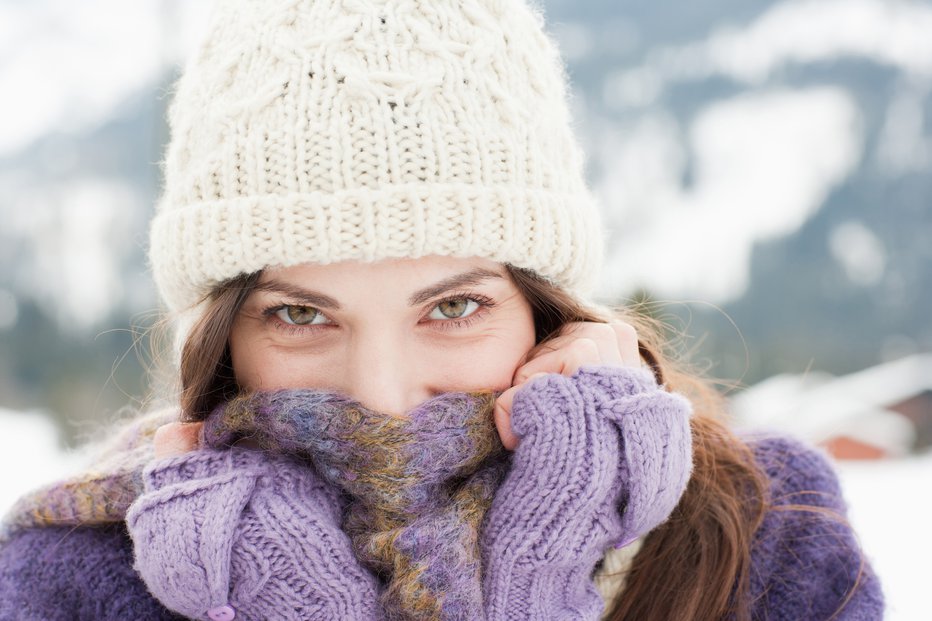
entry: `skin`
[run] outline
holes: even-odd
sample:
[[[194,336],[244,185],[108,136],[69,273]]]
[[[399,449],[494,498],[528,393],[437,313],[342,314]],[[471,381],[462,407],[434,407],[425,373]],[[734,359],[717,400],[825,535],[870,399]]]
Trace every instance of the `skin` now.
[[[392,259],[371,263],[350,261],[325,265],[310,264],[266,270],[235,320],[229,341],[237,383],[247,389],[317,388],[341,391],[370,408],[400,417],[427,399],[441,393],[491,389],[504,391],[495,404],[495,422],[504,446],[511,451],[519,444],[509,422],[515,390],[538,374],[559,373],[569,377],[582,366],[641,366],[636,333],[631,325],[618,321],[608,324],[585,322],[568,323],[557,337],[528,356],[534,345],[533,316],[529,305],[501,265],[486,259],[431,256],[415,259]],[[196,450],[200,423],[172,423],[159,429],[155,436],[156,459]],[[479,271],[472,281],[445,288],[435,287],[458,275]],[[413,300],[417,293],[432,287],[436,290]]]

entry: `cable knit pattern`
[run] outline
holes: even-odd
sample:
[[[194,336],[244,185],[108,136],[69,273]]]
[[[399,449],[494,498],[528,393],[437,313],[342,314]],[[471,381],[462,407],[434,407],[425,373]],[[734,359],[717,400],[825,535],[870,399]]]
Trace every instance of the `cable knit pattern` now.
[[[619,462],[624,468],[621,477],[629,483],[622,505],[628,508],[622,515],[623,540],[617,542],[616,547],[624,546],[646,533],[668,517],[684,492],[691,473],[691,435],[687,418],[692,409],[688,401],[680,395],[657,389],[653,375],[645,369],[638,373],[607,374],[596,370],[589,371],[607,392],[612,386],[624,396],[606,405],[605,415],[616,423],[624,446],[624,455]],[[596,395],[604,394],[594,390]]]
[[[384,612],[392,619],[474,619],[484,605],[477,545],[479,525],[493,496],[507,499],[485,524],[481,551],[490,570],[484,582],[486,601],[505,597],[515,608],[530,599],[520,618],[553,618],[575,605],[576,594],[527,592],[524,582],[533,573],[533,588],[548,590],[558,581],[570,581],[587,595],[581,618],[597,618],[602,606],[591,575],[609,542],[628,541],[667,517],[684,489],[691,468],[687,400],[658,388],[650,371],[630,368],[589,368],[569,378],[553,374],[517,391],[512,413],[513,428],[524,438],[515,455],[518,476],[500,492],[495,492],[503,473],[502,448],[492,420],[493,396],[450,393],[425,402],[403,420],[379,414],[332,393],[310,390],[287,390],[240,398],[221,408],[207,420],[203,433],[209,445],[219,445],[245,436],[267,450],[294,452],[311,460],[327,480],[345,490],[352,498],[344,528],[353,538],[358,558],[388,581],[382,599]],[[666,481],[628,479],[616,420],[639,429],[627,452],[633,473]],[[514,567],[512,549],[540,545],[530,555],[531,564]],[[541,439],[527,437],[538,430],[548,434]],[[501,615],[487,606],[489,620]],[[534,480],[524,474],[529,461]]]
[[[691,468],[690,403],[682,397],[659,388],[649,370],[632,368],[582,367],[572,378],[551,374],[534,379],[515,393],[512,412],[512,427],[521,440],[515,452],[512,465],[490,508],[481,536],[485,567],[485,618],[551,618],[598,619],[604,605],[591,576],[609,545],[623,546],[667,518],[684,490]],[[630,441],[622,433],[637,429]]]
[[[239,621],[262,621],[274,618],[285,621],[377,618],[377,580],[356,561],[348,536],[339,529],[342,508],[338,492],[322,482],[313,469],[288,456],[266,455],[257,451],[235,447],[227,450],[205,449],[157,461],[145,470],[146,491],[130,508],[125,519],[134,543],[135,567],[152,593],[167,607],[192,619],[217,621],[209,612],[231,605]]]
[[[313,567],[313,560],[293,561],[278,570],[252,575],[245,571],[291,547],[289,536],[320,541],[319,531],[280,532],[268,524],[288,522],[287,514],[314,503],[312,492],[296,493],[280,478],[266,476],[272,467],[253,462],[260,454],[295,456],[301,465],[347,495],[343,524],[336,513],[313,528],[344,527],[357,558],[383,580],[382,611],[391,619],[472,619],[500,596],[520,598],[529,567],[513,561],[512,548],[539,543],[536,585],[569,577],[593,593],[592,567],[609,542],[626,538],[620,513],[641,515],[647,508],[624,504],[629,491],[643,484],[624,481],[620,436],[613,419],[634,405],[618,401],[646,390],[668,396],[639,369],[592,369],[568,378],[552,374],[548,383],[532,382],[517,392],[512,413],[515,431],[524,437],[512,460],[504,453],[492,420],[493,394],[446,393],[424,403],[402,419],[370,411],[342,396],[324,391],[287,390],[242,397],[220,407],[204,422],[203,441],[207,449],[145,469],[146,490],[132,505],[126,517],[136,545],[137,568],[154,593],[170,608],[192,616],[228,602],[255,618],[283,613],[269,613],[270,593],[278,593],[287,613],[300,608],[303,595],[295,589],[296,576],[332,576],[337,567]],[[512,500],[500,503],[499,515],[506,518],[518,500],[520,511],[532,511],[531,521],[484,520],[490,503],[503,496]],[[519,618],[546,619],[565,609],[567,603],[552,598],[547,605],[525,608]],[[526,461],[533,459],[538,480],[511,478],[503,493],[496,492],[508,467],[520,474]],[[555,485],[563,500],[552,507],[533,501],[537,492],[551,494]],[[222,452],[241,438],[247,438],[263,451]],[[687,425],[688,403],[674,396],[681,408],[670,417],[670,424]],[[285,514],[262,508],[266,498],[276,497]],[[552,443],[534,442],[529,425]],[[589,600],[589,609],[596,618],[602,606]],[[541,519],[555,523],[553,528],[537,528]],[[496,534],[480,541],[482,527]],[[681,466],[688,470],[688,445]],[[555,537],[571,544],[553,547]],[[663,440],[650,445],[666,451]],[[483,570],[497,578],[483,580]],[[314,559],[313,550],[301,558]],[[488,619],[501,618],[490,610]]]
[[[172,311],[187,308],[222,280],[270,266],[432,255],[479,256],[532,269],[582,296],[590,292],[596,281],[603,243],[596,202],[585,183],[582,152],[571,130],[563,63],[538,14],[521,0],[364,1],[360,0],[227,0],[217,4],[206,35],[177,84],[169,112],[171,139],[163,165],[166,183],[151,228],[150,257],[159,291]]]

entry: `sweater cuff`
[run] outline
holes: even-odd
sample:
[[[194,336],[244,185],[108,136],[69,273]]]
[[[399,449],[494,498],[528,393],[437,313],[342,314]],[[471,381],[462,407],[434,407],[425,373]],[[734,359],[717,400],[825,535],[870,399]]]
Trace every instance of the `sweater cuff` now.
[[[493,590],[486,613],[489,619],[598,619],[606,606],[588,569],[589,563],[581,562],[575,565],[554,564],[548,567],[516,566],[508,582],[501,581],[488,586]]]
[[[265,470],[266,465],[265,456],[259,451],[244,448],[218,449],[201,448],[184,454],[157,459],[147,464],[142,473],[145,491],[150,492],[170,485],[240,472],[248,475],[257,476]]]
[[[549,373],[535,378],[522,385],[515,395],[511,422],[514,432],[521,438],[541,427],[553,425],[552,415],[553,411],[569,411],[589,407],[596,411],[607,411],[617,400],[655,391],[659,388],[652,372],[647,368],[600,366],[582,366],[570,377],[555,373]]]
[[[593,395],[601,405],[616,399],[653,391],[660,389],[653,372],[647,367],[615,366],[581,366],[571,378],[581,387],[592,389]]]

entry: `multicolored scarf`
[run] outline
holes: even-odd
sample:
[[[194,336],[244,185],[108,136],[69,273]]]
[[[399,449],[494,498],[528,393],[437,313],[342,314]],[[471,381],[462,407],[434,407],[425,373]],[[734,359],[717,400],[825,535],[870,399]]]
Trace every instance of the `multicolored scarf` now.
[[[339,394],[312,390],[289,390],[239,397],[217,408],[205,422],[201,438],[206,446],[220,449],[244,439],[263,450],[296,455],[308,461],[326,481],[342,489],[348,502],[342,527],[351,538],[358,559],[383,579],[382,606],[388,619],[463,619],[482,606],[479,527],[508,466],[508,456],[501,444],[492,419],[495,393],[447,393],[426,401],[401,419],[372,411]],[[53,524],[99,524],[122,520],[129,505],[142,491],[142,467],[152,459],[151,442],[155,429],[174,418],[160,412],[141,419],[123,431],[94,469],[23,498],[7,518],[7,533],[16,528]]]

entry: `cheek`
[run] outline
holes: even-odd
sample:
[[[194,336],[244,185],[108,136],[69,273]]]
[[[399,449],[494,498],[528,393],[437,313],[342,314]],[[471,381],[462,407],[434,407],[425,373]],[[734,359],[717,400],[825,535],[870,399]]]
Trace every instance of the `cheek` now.
[[[293,351],[274,344],[267,339],[246,329],[238,329],[234,326],[229,341],[232,364],[236,381],[242,390],[269,390],[283,388],[302,388],[315,385],[319,380],[314,373],[322,367],[312,355],[298,355]]]
[[[505,390],[511,386],[514,374],[519,365],[521,356],[516,352],[494,352],[477,355],[466,367],[458,369],[458,374],[470,387],[483,388],[490,388],[494,390]]]
[[[453,356],[446,356],[432,351],[433,370],[443,369],[443,376],[448,378],[447,385],[450,391],[467,391],[477,389],[504,390],[511,387],[515,372],[523,364],[525,356],[534,345],[534,331],[532,326],[525,330],[523,324],[516,329],[512,329],[483,340]]]
[[[236,349],[231,346],[232,362],[237,383],[243,390],[269,390],[291,388],[323,387],[327,382],[321,372],[321,368],[326,368],[326,364],[320,364],[315,357],[306,355],[296,355],[292,352],[284,352],[273,347],[251,347],[238,354]]]
[[[525,362],[525,355],[535,346],[535,331],[531,309],[527,306],[513,316],[506,331],[507,338],[502,338],[499,346],[486,348],[471,367],[477,370],[487,369],[487,373],[494,374],[486,384],[494,389],[506,389],[511,387],[514,374]]]
[[[257,389],[261,384],[261,369],[269,367],[262,350],[254,346],[248,336],[239,332],[235,328],[231,334],[229,344],[232,364],[236,381],[241,389],[250,390]]]

